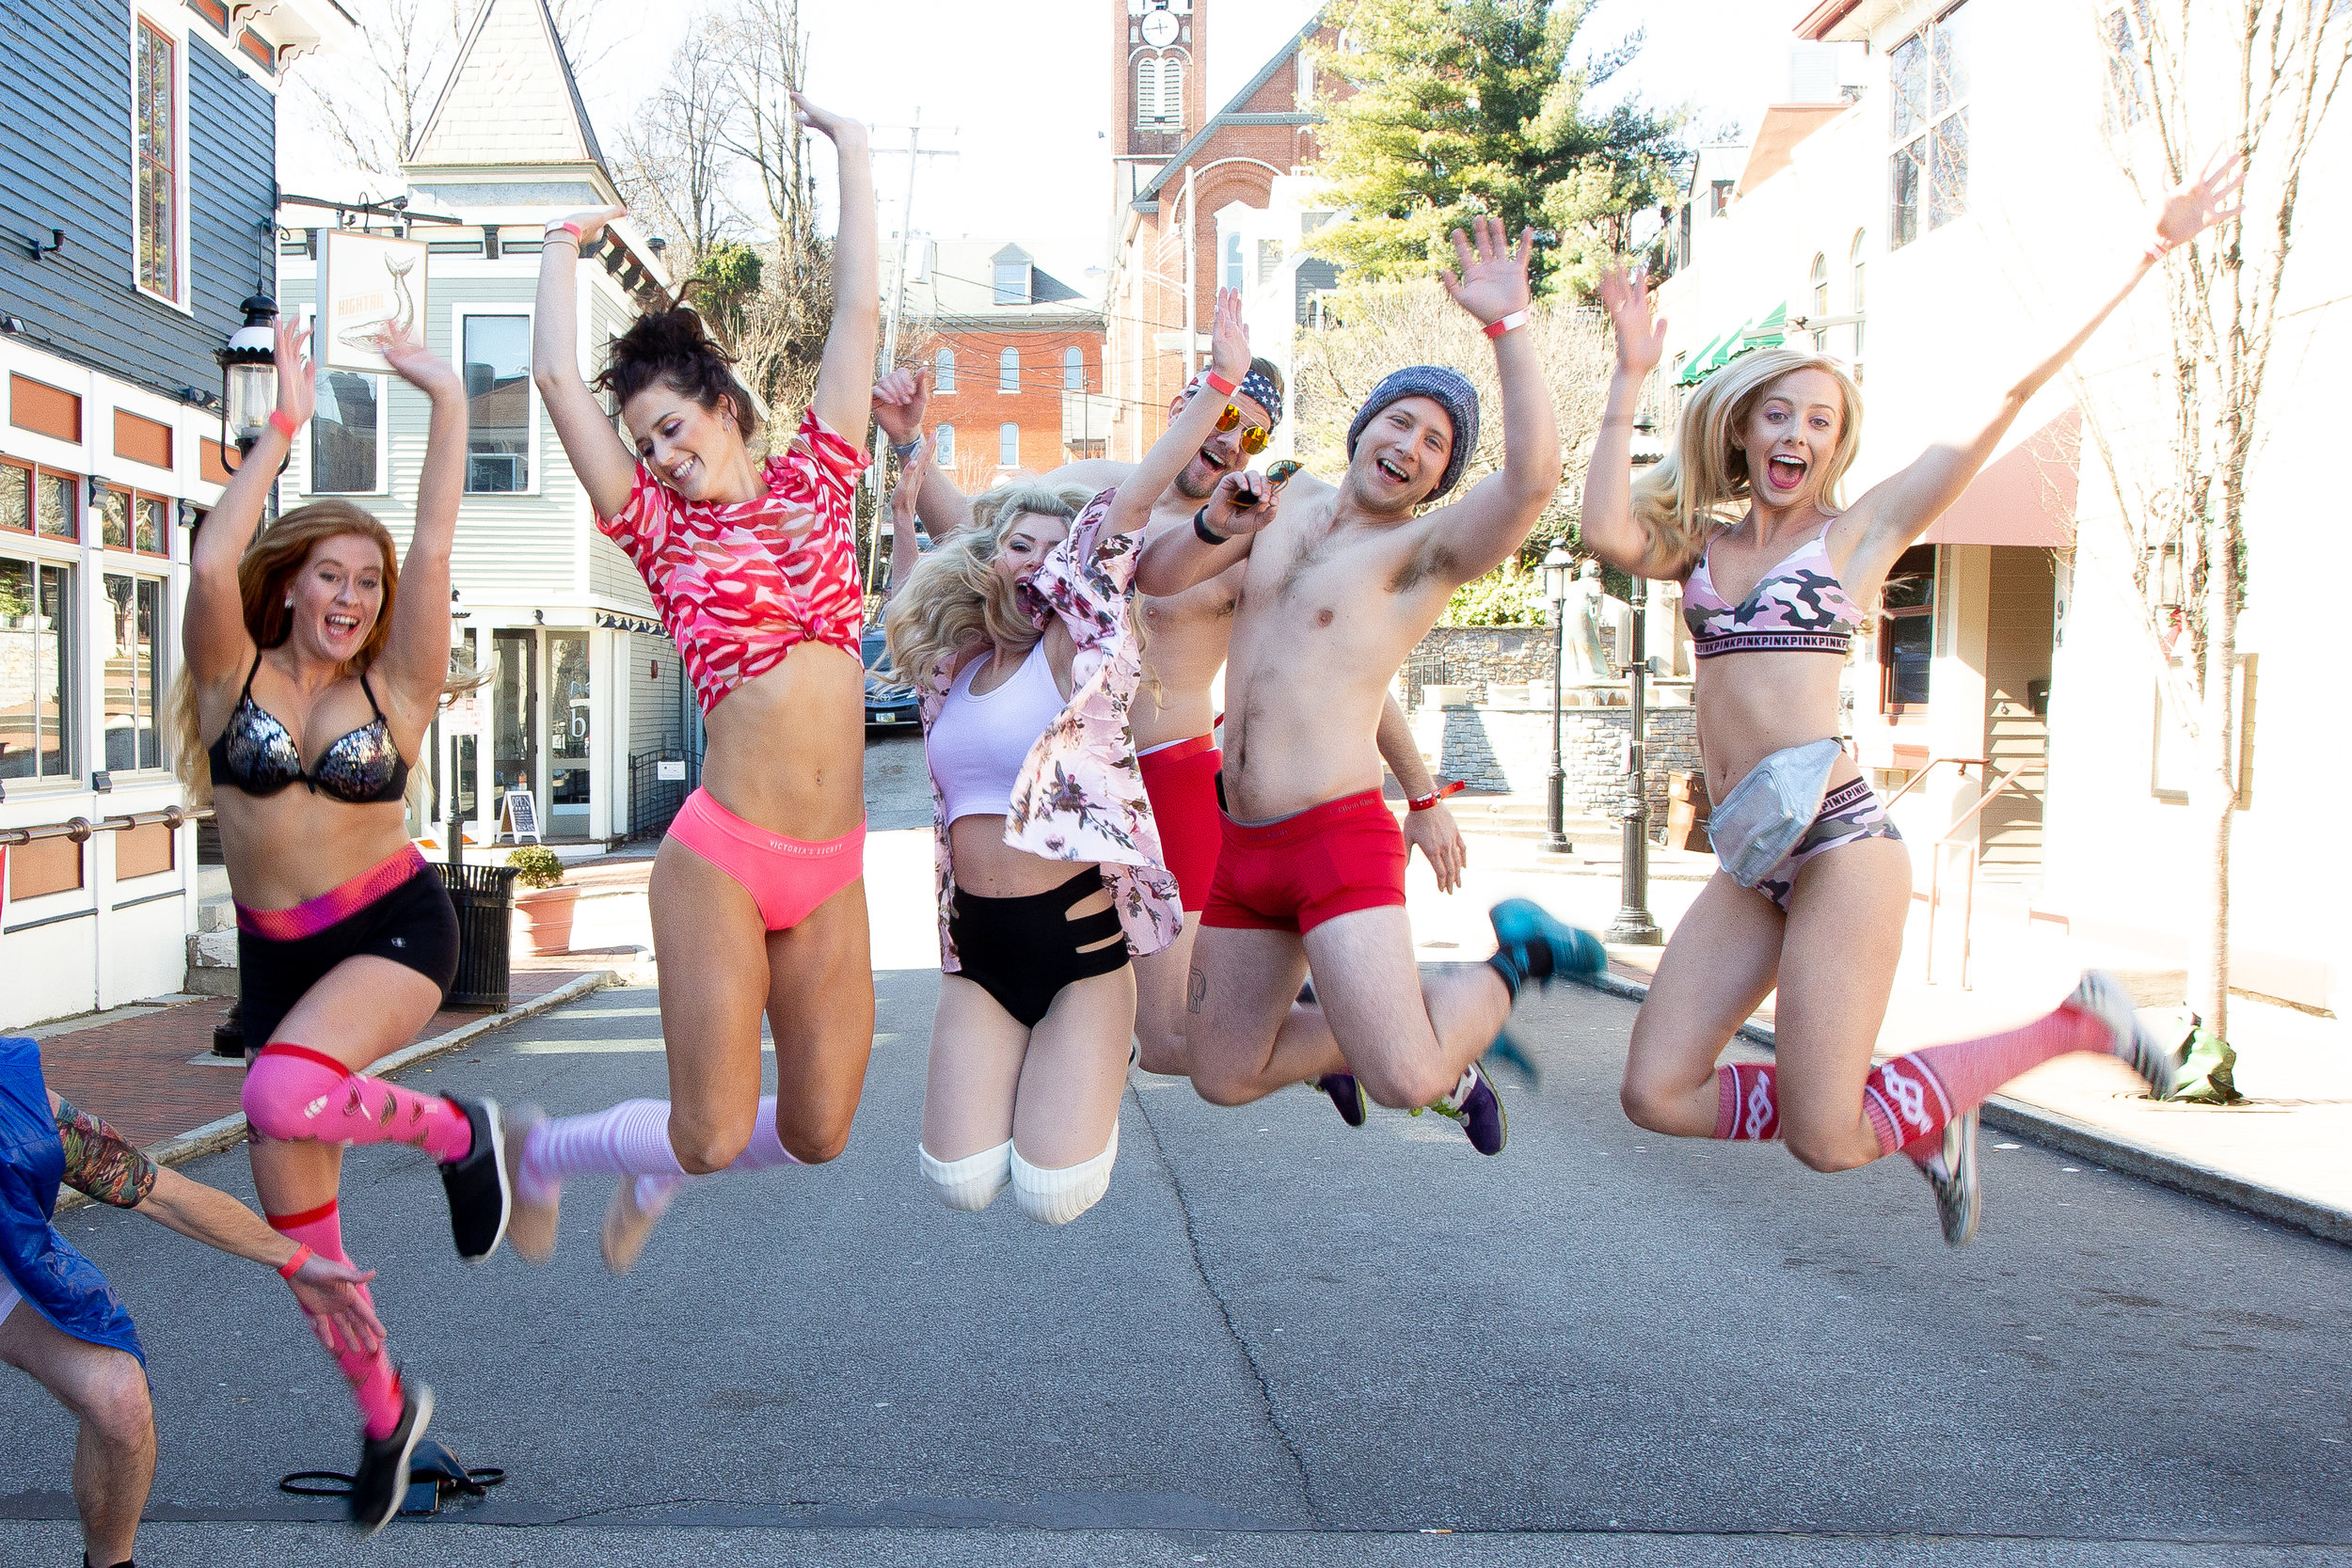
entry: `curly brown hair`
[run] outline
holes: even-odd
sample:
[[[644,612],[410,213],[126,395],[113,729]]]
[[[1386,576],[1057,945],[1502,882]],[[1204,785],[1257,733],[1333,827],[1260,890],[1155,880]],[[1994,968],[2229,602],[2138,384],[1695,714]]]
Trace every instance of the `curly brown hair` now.
[[[711,411],[730,404],[739,427],[747,442],[757,435],[760,420],[756,406],[732,370],[734,358],[708,332],[701,315],[689,306],[644,314],[612,344],[607,366],[591,385],[612,395],[616,408],[655,384],[666,385]]]

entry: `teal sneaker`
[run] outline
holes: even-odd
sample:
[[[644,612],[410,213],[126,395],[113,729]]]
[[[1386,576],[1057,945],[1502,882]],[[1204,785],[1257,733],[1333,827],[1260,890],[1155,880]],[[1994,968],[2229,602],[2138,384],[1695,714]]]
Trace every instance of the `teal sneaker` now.
[[[1532,900],[1514,897],[1490,908],[1489,918],[1497,937],[1498,950],[1487,961],[1502,976],[1514,998],[1524,982],[1531,980],[1546,986],[1553,977],[1597,974],[1605,968],[1607,955],[1601,941],[1590,932],[1565,925]]]

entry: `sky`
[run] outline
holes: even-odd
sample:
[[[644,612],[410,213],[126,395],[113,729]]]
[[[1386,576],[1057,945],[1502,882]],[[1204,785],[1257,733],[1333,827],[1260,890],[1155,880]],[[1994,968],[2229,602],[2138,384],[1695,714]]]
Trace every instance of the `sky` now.
[[[932,0],[803,0],[803,19],[810,29],[810,93],[819,103],[868,120],[877,149],[903,148],[919,109],[922,147],[957,154],[923,160],[914,172],[913,231],[941,236],[1020,239],[1047,271],[1089,293],[1110,245],[1109,131],[1111,0],[1032,0],[987,5]],[[1735,119],[1751,129],[1786,87],[1786,49],[1802,0],[1599,0],[1583,34],[1597,47],[1643,28],[1645,47],[1609,91],[1691,108],[1705,132]],[[583,96],[608,147],[638,99],[654,85],[683,10],[600,0],[594,24],[601,59],[581,73]],[[1213,110],[1226,103],[1317,9],[1319,0],[1201,0],[1208,8],[1208,98]],[[885,241],[899,229],[908,188],[908,158],[881,151],[874,162]]]

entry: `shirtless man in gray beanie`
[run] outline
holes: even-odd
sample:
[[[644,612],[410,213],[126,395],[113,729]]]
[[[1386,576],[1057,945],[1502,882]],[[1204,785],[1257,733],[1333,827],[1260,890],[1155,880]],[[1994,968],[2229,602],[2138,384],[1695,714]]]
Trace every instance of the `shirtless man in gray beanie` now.
[[[1349,1073],[1375,1101],[1392,1107],[1437,1110],[1460,1121],[1481,1153],[1499,1153],[1508,1134],[1501,1104],[1478,1060],[1504,1023],[1520,983],[1600,967],[1600,944],[1522,899],[1495,907],[1496,955],[1421,981],[1404,903],[1405,844],[1380,796],[1376,733],[1390,680],[1461,585],[1495,568],[1522,545],[1561,480],[1561,442],[1534,349],[1525,330],[1531,232],[1513,249],[1499,220],[1483,218],[1453,237],[1459,269],[1442,274],[1449,293],[1493,338],[1503,403],[1504,465],[1450,505],[1423,511],[1458,482],[1476,438],[1477,395],[1459,373],[1429,365],[1398,372],[1376,388],[1350,427],[1348,469],[1338,486],[1285,489],[1249,472],[1224,475],[1186,529],[1153,532],[1139,558],[1136,589],[1162,596],[1241,571],[1228,667],[1223,845],[1188,974],[1186,1039],[1195,1088],[1214,1103],[1243,1104],[1288,1085]],[[1311,970],[1318,1006],[1294,1004],[1302,975]]]
[[[1144,679],[1130,712],[1135,742],[1169,868],[1178,879],[1184,916],[1182,933],[1166,950],[1136,959],[1136,1032],[1145,1070],[1180,1076],[1188,1073],[1184,1006],[1190,955],[1220,848],[1213,687],[1223,666],[1242,575],[1237,565],[1172,595],[1142,599]],[[1193,515],[1225,475],[1243,470],[1282,416],[1279,371],[1262,358],[1229,391],[1208,387],[1206,371],[1180,390],[1168,407],[1171,420],[1194,395],[1223,396],[1232,413],[1155,503],[1146,539],[1174,531],[1189,536]],[[903,464],[922,436],[930,389],[927,369],[894,370],[874,388],[874,414]],[[1459,883],[1464,843],[1450,812],[1441,806],[1413,815],[1409,831],[1447,892]],[[1391,700],[1381,719],[1379,752],[1408,796],[1426,797],[1436,788],[1399,707]],[[946,472],[921,474],[915,509],[934,542],[970,522],[970,503]],[[1124,483],[1134,464],[1089,458],[1051,471],[1047,483],[1083,484],[1098,492]],[[1352,1082],[1334,1082],[1327,1089],[1350,1121],[1361,1122],[1360,1100]],[[911,565],[894,542],[896,571]],[[1321,487],[1302,477],[1299,488]]]

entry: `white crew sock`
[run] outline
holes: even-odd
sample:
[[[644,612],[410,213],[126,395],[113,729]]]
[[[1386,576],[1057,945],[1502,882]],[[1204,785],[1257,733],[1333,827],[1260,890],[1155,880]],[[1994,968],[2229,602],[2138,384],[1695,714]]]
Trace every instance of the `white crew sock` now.
[[[918,1154],[922,1167],[944,1204],[953,1209],[973,1212],[987,1208],[1010,1180],[1010,1164],[1016,1158],[1010,1139],[998,1146],[954,1162],[941,1162],[918,1143]]]
[[[1118,1125],[1115,1121],[1107,1146],[1098,1156],[1070,1167],[1049,1169],[1031,1164],[1014,1148],[1010,1155],[1010,1178],[1020,1208],[1031,1218],[1049,1225],[1067,1225],[1098,1202],[1106,1193],[1119,1146]]]

